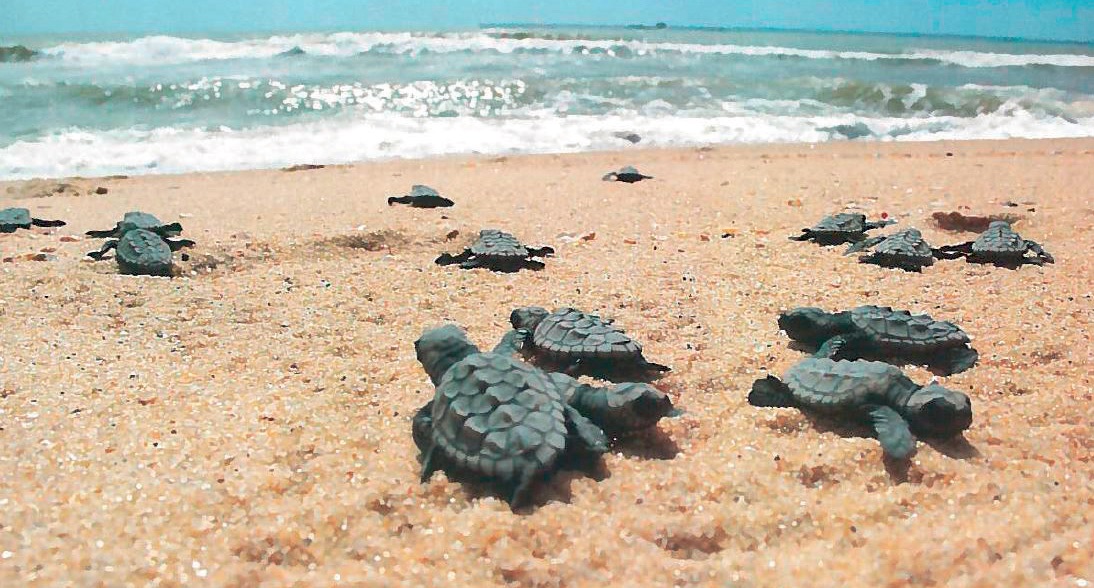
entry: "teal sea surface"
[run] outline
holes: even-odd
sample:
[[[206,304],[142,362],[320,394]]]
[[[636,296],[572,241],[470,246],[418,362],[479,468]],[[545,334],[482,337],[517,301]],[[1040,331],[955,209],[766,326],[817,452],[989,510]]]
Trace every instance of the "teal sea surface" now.
[[[347,32],[218,36],[131,36],[68,38],[0,38],[0,114],[0,180],[44,176],[156,173],[277,167],[297,163],[336,163],[385,158],[467,154],[569,152],[630,147],[620,134],[637,133],[640,146],[679,146],[720,143],[929,140],[1094,136],[1094,45],[983,39],[768,31],[500,26],[469,31],[431,32]]]

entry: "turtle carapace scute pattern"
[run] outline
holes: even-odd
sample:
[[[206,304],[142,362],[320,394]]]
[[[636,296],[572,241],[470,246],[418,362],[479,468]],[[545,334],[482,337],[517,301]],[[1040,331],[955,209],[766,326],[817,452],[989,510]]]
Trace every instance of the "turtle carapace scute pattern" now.
[[[108,251],[115,249],[115,259],[121,273],[131,275],[174,276],[173,252],[181,247],[194,245],[192,241],[181,239],[176,240],[166,239],[152,231],[144,229],[130,229],[119,238],[107,241],[99,251],[87,254],[94,259],[101,260]]]
[[[413,185],[409,194],[398,197],[389,197],[387,200],[389,206],[396,204],[405,204],[415,208],[427,208],[450,207],[454,205],[453,201],[440,195],[436,190],[428,186],[422,185]]]
[[[667,366],[647,361],[643,355],[642,346],[609,320],[569,307],[559,308],[552,312],[540,307],[529,306],[514,309],[509,317],[512,327],[519,329],[528,329],[532,334],[522,350],[525,356],[548,371],[561,371],[573,376],[586,375],[612,381],[650,381],[671,370]]]
[[[931,247],[918,229],[909,228],[890,235],[875,237],[850,245],[844,254],[850,254],[870,249],[868,254],[859,257],[860,263],[868,263],[885,267],[896,268],[911,272],[920,272],[925,267],[932,266],[940,253]]]
[[[973,263],[993,264],[1002,267],[1015,267],[1025,264],[1041,265],[1054,263],[1054,258],[1036,242],[1022,238],[1007,222],[998,220],[990,223],[989,227],[973,241],[956,245],[944,246],[940,248],[940,256],[947,259],[954,259],[958,257],[965,257],[966,261]]]
[[[12,233],[19,229],[29,229],[33,227],[51,228],[65,226],[66,222],[59,220],[51,220],[35,218],[31,217],[29,210],[25,208],[7,208],[0,210],[0,233]]]
[[[653,176],[646,175],[641,173],[634,166],[625,166],[619,170],[610,172],[603,176],[601,180],[608,181],[614,181],[626,183],[635,183],[647,179],[653,179]]]
[[[442,469],[450,474],[469,475],[511,490],[507,496],[513,510],[529,504],[532,483],[562,467],[574,467],[607,451],[610,439],[605,431],[624,432],[652,426],[673,409],[667,396],[647,384],[631,384],[609,388],[599,388],[581,383],[563,374],[549,374],[519,360],[514,356],[528,333],[522,330],[510,331],[493,351],[483,353],[454,324],[427,330],[415,343],[416,354],[436,388],[433,398],[417,411],[412,421],[412,437],[422,453],[421,482],[427,482],[435,470]]]
[[[827,246],[858,242],[866,239],[866,231],[883,227],[895,223],[893,220],[868,221],[866,215],[855,213],[837,213],[823,218],[812,227],[802,229],[800,234],[788,237],[792,240],[801,241],[813,241],[818,244]]]
[[[915,451],[916,435],[942,439],[956,436],[969,427],[972,421],[971,401],[967,395],[935,384],[920,386],[908,378],[899,368],[883,362],[834,360],[826,358],[807,358],[791,367],[781,379],[771,376],[755,381],[748,396],[750,405],[761,407],[792,407],[814,412],[845,421],[865,421],[872,425],[886,455],[899,460],[907,458]]]
[[[871,305],[865,305],[847,311],[830,313],[816,307],[802,307],[783,312],[778,319],[779,328],[796,342],[816,349],[815,356],[836,359],[867,359],[927,365],[943,375],[957,374],[974,366],[979,355],[970,345],[970,338],[961,328],[949,321],[938,321],[925,314],[914,315],[907,311]]]
[[[554,249],[548,246],[538,247],[530,247],[523,245],[514,235],[495,229],[485,229],[480,231],[477,240],[461,254],[453,255],[446,253],[439,256],[434,262],[439,265],[456,265],[464,269],[484,268],[498,272],[514,272],[524,269],[540,270],[545,267],[544,263],[535,259],[554,255]]]

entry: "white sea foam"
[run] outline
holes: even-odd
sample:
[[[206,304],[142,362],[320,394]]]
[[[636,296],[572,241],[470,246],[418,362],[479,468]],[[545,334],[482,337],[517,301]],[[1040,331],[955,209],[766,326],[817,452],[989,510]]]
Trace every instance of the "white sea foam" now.
[[[270,58],[298,47],[310,55],[343,57],[372,52],[400,54],[468,52],[492,52],[504,54],[525,51],[577,54],[597,52],[609,57],[647,56],[666,53],[796,57],[808,59],[881,60],[928,60],[971,68],[1041,65],[1061,67],[1094,67],[1094,55],[1078,54],[1014,54],[983,52],[910,49],[901,53],[809,49],[775,46],[658,42],[612,39],[603,40],[530,38],[521,39],[503,38],[487,32],[428,35],[408,33],[363,33],[342,32],[326,34],[301,34],[229,41],[162,36],[150,36],[127,41],[78,43],[66,43],[42,49],[43,54],[81,65],[132,64],[142,65],[184,63],[192,61]]]
[[[1030,113],[1010,103],[999,111],[975,117],[873,118],[853,115],[799,116],[761,114],[745,109],[733,109],[733,116],[689,117],[629,113],[606,116],[558,116],[546,112],[540,117],[489,119],[468,117],[420,118],[379,113],[356,118],[341,117],[315,122],[240,130],[138,129],[96,132],[74,129],[0,148],[0,179],[81,175],[131,174],[271,168],[298,163],[341,163],[374,159],[422,157],[477,153],[485,154],[567,152],[614,149],[626,147],[612,132],[631,129],[642,135],[642,146],[677,146],[724,143],[817,142],[838,138],[838,133],[821,129],[864,123],[878,140],[916,140],[1069,137],[1094,137],[1094,116],[1072,121]]]

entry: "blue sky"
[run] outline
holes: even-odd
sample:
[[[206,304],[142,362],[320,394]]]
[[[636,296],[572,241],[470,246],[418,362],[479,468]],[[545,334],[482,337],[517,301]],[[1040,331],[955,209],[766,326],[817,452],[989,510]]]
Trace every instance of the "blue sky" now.
[[[413,0],[4,0],[0,20],[0,33],[9,35],[74,32],[160,32],[165,33],[291,30],[428,29],[473,27],[482,22],[521,22],[607,24],[667,22],[671,24],[948,34],[1017,37],[1094,42],[1094,0],[683,0],[552,0]]]

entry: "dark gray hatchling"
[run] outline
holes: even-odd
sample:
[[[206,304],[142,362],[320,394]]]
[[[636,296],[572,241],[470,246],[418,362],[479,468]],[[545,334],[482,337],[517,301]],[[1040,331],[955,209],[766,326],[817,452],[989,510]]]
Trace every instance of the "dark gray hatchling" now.
[[[920,272],[925,267],[932,266],[939,255],[938,250],[932,248],[918,229],[911,228],[886,236],[875,237],[850,245],[844,254],[850,254],[870,249],[869,253],[858,258],[861,263],[870,263],[884,267],[897,268],[912,272]]]
[[[777,324],[792,340],[817,349],[815,356],[836,359],[875,359],[928,365],[943,375],[957,374],[974,366],[978,358],[978,352],[969,346],[970,339],[963,330],[952,322],[935,320],[926,314],[914,315],[907,311],[870,305],[866,305],[842,312],[830,313],[815,307],[802,307],[781,313]]]
[[[106,252],[115,248],[115,259],[122,274],[137,275],[170,276],[174,274],[173,251],[180,247],[192,245],[192,240],[168,240],[153,232],[145,229],[132,229],[125,233],[118,239],[108,241],[100,251],[89,253],[94,259],[101,260]]]
[[[671,369],[667,366],[649,362],[643,357],[642,346],[609,320],[565,306],[549,313],[545,308],[531,306],[514,309],[509,318],[514,328],[529,330],[533,335],[522,350],[525,356],[548,371],[561,371],[574,376],[588,375],[612,381],[630,380],[647,381],[657,378]]]
[[[428,186],[422,185],[413,185],[409,194],[399,197],[389,197],[387,201],[390,206],[397,203],[410,205],[411,207],[418,208],[452,207],[454,203],[453,201],[440,195],[437,191]]]
[[[30,229],[32,226],[46,228],[66,226],[66,222],[59,220],[51,220],[32,218],[28,209],[24,208],[7,208],[0,211],[0,233],[12,233],[19,229]]]
[[[1033,241],[1024,239],[1005,221],[992,221],[985,232],[981,234],[973,241],[956,245],[944,246],[940,248],[941,256],[948,259],[964,256],[968,262],[992,264],[1003,267],[1015,267],[1025,264],[1041,265],[1054,262],[1053,256],[1043,249],[1041,245]],[[1032,253],[1032,258],[1026,255]]]
[[[789,239],[799,241],[813,241],[821,245],[837,245],[845,243],[853,243],[866,240],[866,232],[892,224],[894,220],[867,221],[867,217],[863,214],[851,213],[839,213],[825,217],[812,227],[802,229],[801,234],[790,236]]]
[[[138,229],[150,232],[160,237],[172,251],[195,245],[194,241],[187,239],[170,239],[179,235],[183,230],[180,222],[164,223],[152,214],[136,211],[125,212],[122,220],[117,223],[113,229],[88,231],[84,234],[90,237],[97,238],[120,239],[129,232]],[[107,241],[100,250],[86,254],[92,258],[100,261],[106,253],[117,245],[117,241]]]
[[[478,239],[462,253],[454,256],[447,253],[440,255],[434,262],[440,266],[458,264],[462,269],[484,268],[500,272],[514,272],[524,268],[538,270],[545,268],[544,263],[532,258],[550,256],[554,254],[554,249],[548,246],[538,247],[530,247],[523,245],[514,235],[495,229],[480,230]]]
[[[607,173],[601,179],[605,181],[616,181],[626,183],[635,183],[647,179],[653,179],[653,176],[649,176],[641,173],[633,166],[625,166],[619,170]]]
[[[528,331],[512,330],[492,352],[481,353],[457,326],[449,325],[427,331],[415,343],[416,354],[436,388],[433,399],[418,410],[412,421],[413,440],[422,452],[422,482],[427,482],[433,472],[441,468],[451,474],[471,476],[511,488],[508,501],[514,510],[528,503],[532,483],[540,477],[606,452],[610,438],[604,432],[622,433],[652,427],[673,409],[669,398],[648,384],[627,384],[605,389],[587,385],[561,374],[550,374],[513,358]]]
[[[911,380],[898,368],[882,362],[833,360],[825,358],[807,358],[791,367],[781,379],[771,376],[754,382],[748,398],[750,405],[761,407],[793,407],[851,421],[867,421],[872,424],[885,453],[895,459],[905,459],[913,453],[916,443],[913,433],[924,437],[945,438],[956,436],[969,427],[972,421],[971,402],[967,395],[935,384],[920,386]]]

